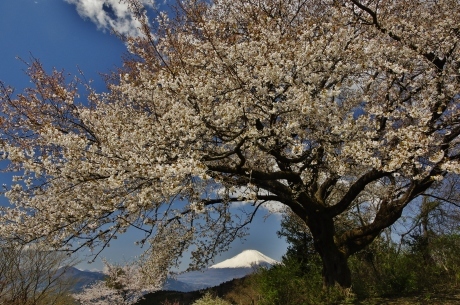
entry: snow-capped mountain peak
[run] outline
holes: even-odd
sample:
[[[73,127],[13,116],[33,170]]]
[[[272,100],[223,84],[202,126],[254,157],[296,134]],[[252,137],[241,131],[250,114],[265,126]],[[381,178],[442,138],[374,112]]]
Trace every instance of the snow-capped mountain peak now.
[[[235,256],[220,263],[211,266],[208,268],[246,268],[251,267],[255,265],[273,265],[278,263],[277,261],[255,250],[246,250]]]

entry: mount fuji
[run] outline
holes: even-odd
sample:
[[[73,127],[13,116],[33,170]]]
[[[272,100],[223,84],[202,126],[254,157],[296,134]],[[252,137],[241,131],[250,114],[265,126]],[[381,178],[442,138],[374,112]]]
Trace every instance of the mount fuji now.
[[[271,266],[278,263],[277,261],[255,250],[246,250],[235,256],[220,263],[211,266],[210,268],[214,269],[219,268],[251,268],[255,266]]]
[[[263,267],[268,268],[279,263],[279,262],[255,250],[246,250],[241,253],[220,263],[213,265],[206,269],[199,271],[193,271],[180,274],[174,279],[168,279],[163,287],[163,290],[186,292],[203,289],[216,286],[220,284],[237,278],[241,278],[253,272],[259,267]]]

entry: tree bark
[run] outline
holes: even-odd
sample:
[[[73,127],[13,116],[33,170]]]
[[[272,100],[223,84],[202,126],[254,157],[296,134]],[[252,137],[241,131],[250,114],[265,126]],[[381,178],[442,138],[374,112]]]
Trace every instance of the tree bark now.
[[[347,288],[351,287],[351,273],[347,263],[347,257],[340,251],[335,246],[326,251],[320,254],[323,264],[323,270],[322,274],[323,280],[323,287],[327,288],[335,286],[337,284],[343,288]]]
[[[312,234],[316,251],[318,252],[322,260],[323,266],[322,274],[323,280],[323,287],[328,288],[337,285],[343,288],[347,288],[351,287],[351,273],[347,263],[348,255],[343,250],[338,247],[334,241],[335,230],[333,220],[332,218],[318,217],[312,221],[308,221],[308,225]]]

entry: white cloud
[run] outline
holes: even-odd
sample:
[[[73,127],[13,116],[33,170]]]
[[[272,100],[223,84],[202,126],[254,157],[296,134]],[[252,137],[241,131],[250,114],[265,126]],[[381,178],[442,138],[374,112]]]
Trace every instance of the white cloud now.
[[[140,25],[139,21],[135,19],[130,11],[126,1],[114,0],[64,0],[67,2],[75,5],[78,13],[83,18],[88,19],[95,23],[100,30],[113,30],[121,34],[131,36],[138,36],[140,33],[139,29]],[[140,0],[147,7],[153,7],[154,5],[152,0]]]

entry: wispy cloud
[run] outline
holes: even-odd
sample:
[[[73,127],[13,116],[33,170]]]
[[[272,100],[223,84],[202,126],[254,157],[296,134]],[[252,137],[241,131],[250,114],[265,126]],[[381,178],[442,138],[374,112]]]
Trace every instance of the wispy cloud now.
[[[69,3],[75,5],[78,13],[83,18],[88,19],[95,23],[100,30],[113,30],[123,35],[134,36],[138,36],[140,33],[139,29],[140,25],[139,21],[135,19],[133,15],[130,11],[126,1],[114,0],[64,0]],[[147,7],[153,7],[154,5],[152,0],[140,0]]]

